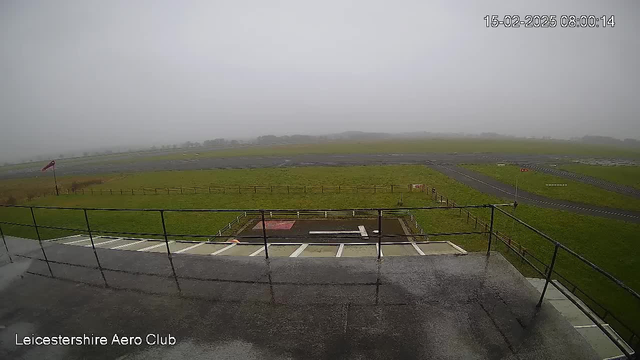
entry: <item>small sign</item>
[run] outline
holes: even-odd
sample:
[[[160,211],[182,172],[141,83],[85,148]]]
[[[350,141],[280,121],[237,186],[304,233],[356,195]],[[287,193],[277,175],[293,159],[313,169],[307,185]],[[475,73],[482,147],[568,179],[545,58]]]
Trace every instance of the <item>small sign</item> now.
[[[504,163],[498,163],[497,166],[502,167],[506,166],[505,165]]]
[[[424,184],[412,184],[412,188],[415,189],[422,189],[424,188]]]

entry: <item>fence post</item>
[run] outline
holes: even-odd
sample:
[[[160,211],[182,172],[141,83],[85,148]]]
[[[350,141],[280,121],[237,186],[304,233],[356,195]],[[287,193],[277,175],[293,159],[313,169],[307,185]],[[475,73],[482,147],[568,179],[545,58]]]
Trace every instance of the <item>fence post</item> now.
[[[181,290],[177,277],[172,259],[172,257],[169,246],[168,241],[168,237],[166,229],[165,221],[164,216],[164,210],[158,210],[160,211],[163,230],[163,233],[168,256],[172,269],[177,288],[180,294]]]
[[[265,252],[265,258],[267,259],[269,258],[268,253],[268,244],[266,232],[266,226],[265,221],[264,210],[260,210],[261,214],[262,224],[262,228],[264,244]]]
[[[105,283],[105,287],[109,287],[98,257],[93,238],[92,233],[89,222],[87,211],[86,209],[83,209],[85,219],[88,233],[90,237],[91,244],[94,254],[95,257],[104,282]]]
[[[394,191],[394,185],[391,185],[391,193],[395,192]]]
[[[494,220],[494,214],[495,206],[491,205],[491,216],[490,227],[488,243],[487,256],[489,256],[491,248],[491,244],[493,232]]]
[[[321,185],[321,193],[324,193],[324,187],[325,186]]]
[[[7,254],[11,263],[13,263],[13,261],[9,252],[9,250],[6,241],[1,225],[0,226],[0,234],[2,238]]]
[[[46,253],[42,244],[41,238],[37,224],[35,216],[33,209],[33,207],[30,207],[30,209],[34,225],[34,226],[41,249],[49,270],[52,277],[54,277],[49,263],[48,260]]]
[[[133,187],[131,190],[131,194],[134,195],[134,190]]]
[[[466,222],[468,223],[469,221],[469,217],[470,213],[467,209],[467,218]]]
[[[548,285],[551,280],[552,275],[559,247],[559,243],[557,242],[556,241],[554,251],[550,266],[548,270],[544,287],[539,301],[537,305],[535,306],[539,307],[542,305],[543,299],[545,295]]]
[[[211,188],[209,185],[208,189],[209,195],[211,192]]]
[[[91,195],[95,194],[94,193],[93,189],[91,189]]]
[[[377,258],[380,259],[381,259],[381,246],[382,230],[381,225],[382,227],[382,210],[379,209],[378,212],[378,245]]]
[[[254,186],[254,193],[257,193],[257,188],[258,187]]]
[[[476,215],[475,220],[474,230],[475,228],[476,230],[478,222],[478,218]]]
[[[341,185],[339,185],[338,187],[338,191],[340,194],[341,190]]]

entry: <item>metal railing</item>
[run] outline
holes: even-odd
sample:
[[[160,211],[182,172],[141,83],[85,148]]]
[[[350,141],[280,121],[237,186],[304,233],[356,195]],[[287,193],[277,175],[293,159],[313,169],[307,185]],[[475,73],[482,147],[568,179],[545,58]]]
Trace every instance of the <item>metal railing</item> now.
[[[118,234],[160,237],[165,244],[168,258],[177,284],[177,277],[173,263],[172,253],[169,246],[169,237],[179,237],[216,239],[224,236],[222,231],[212,235],[170,233],[166,228],[165,213],[242,213],[234,221],[229,223],[225,229],[231,229],[234,224],[240,223],[241,218],[258,215],[262,226],[261,235],[234,235],[234,237],[257,240],[263,243],[265,258],[269,258],[269,238],[286,239],[308,238],[308,235],[271,236],[266,229],[266,219],[274,214],[284,216],[317,215],[322,214],[326,217],[330,213],[368,216],[377,218],[377,234],[371,234],[377,244],[377,259],[381,258],[383,239],[396,238],[425,238],[432,236],[488,234],[487,256],[489,257],[494,236],[521,258],[541,275],[545,277],[545,283],[537,306],[541,306],[549,283],[564,292],[552,279],[553,274],[564,280],[573,287],[572,293],[578,288],[555,270],[559,250],[566,252],[604,277],[633,297],[636,301],[640,301],[640,295],[634,290],[597,265],[547,235],[502,209],[502,207],[515,205],[508,204],[458,205],[446,199],[447,206],[386,208],[311,209],[164,209],[86,208],[64,207],[0,205],[0,207],[29,209],[32,224],[19,223],[7,221],[0,221],[0,231],[6,251],[13,263],[1,224],[34,228],[43,259],[33,258],[46,262],[50,275],[54,277],[50,264],[58,262],[48,259],[39,229],[49,229],[70,231],[88,234],[96,261],[97,266],[107,287],[107,283],[94,241],[94,234]],[[383,216],[408,214],[413,221],[418,222],[410,211],[427,210],[444,210],[458,209],[467,213],[467,224],[472,216],[468,209],[491,209],[491,219],[489,223],[485,223],[475,217],[475,229],[481,223],[481,231],[427,233],[421,228],[420,234],[396,234],[383,232],[382,222]],[[494,229],[494,219],[496,210],[512,219],[545,239],[554,245],[553,257],[548,265],[531,254],[520,251],[514,247],[512,242]],[[110,231],[93,229],[88,216],[92,211],[157,213],[162,226],[162,233]],[[73,228],[38,224],[34,209],[82,211],[87,228]],[[568,296],[568,299],[581,309],[620,349],[627,357],[632,358],[632,354],[581,304]],[[607,309],[608,314],[617,320],[632,335],[626,340],[634,349],[638,344],[638,335],[627,325]],[[533,264],[530,258],[543,266],[544,270]],[[434,189],[433,193],[437,200],[437,194]],[[441,194],[441,204],[445,200]],[[25,255],[13,254],[22,257]]]

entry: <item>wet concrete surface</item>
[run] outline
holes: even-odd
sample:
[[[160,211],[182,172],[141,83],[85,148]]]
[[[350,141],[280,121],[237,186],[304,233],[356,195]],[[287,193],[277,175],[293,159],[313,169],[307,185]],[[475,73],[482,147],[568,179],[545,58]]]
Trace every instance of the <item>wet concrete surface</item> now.
[[[640,223],[640,211],[634,211],[604,207],[563,200],[554,199],[542,196],[518,189],[518,194],[517,199],[518,203],[533,205],[546,208],[563,210],[581,214],[614,219],[630,222]],[[430,168],[484,193],[492,195],[508,201],[513,201],[515,197],[515,187],[501,182],[483,174],[462,167],[446,165],[428,164]]]
[[[99,270],[54,263],[52,279],[44,262],[23,259],[0,268],[0,359],[159,359],[180,358],[201,359],[391,359],[597,359],[596,355],[585,341],[548,302],[538,309],[535,289],[498,252],[490,255],[390,257],[380,261],[364,258],[276,258],[268,260],[257,257],[207,257],[177,254],[173,259],[176,279],[166,254],[133,252],[99,249],[98,256],[113,269],[104,271],[104,281]],[[15,346],[15,335],[22,336],[80,336],[84,334],[108,337],[107,346]],[[47,255],[72,263],[93,255],[92,249],[47,243]],[[10,250],[21,248],[35,258],[42,254],[30,247],[34,241],[8,237]],[[175,346],[146,345],[146,334],[170,335],[176,339]],[[143,337],[142,345],[111,345],[114,334]]]

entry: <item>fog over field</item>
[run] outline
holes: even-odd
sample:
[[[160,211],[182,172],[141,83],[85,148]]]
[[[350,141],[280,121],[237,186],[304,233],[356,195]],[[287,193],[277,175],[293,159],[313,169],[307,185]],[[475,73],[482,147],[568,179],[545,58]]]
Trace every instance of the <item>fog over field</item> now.
[[[491,132],[520,136],[551,136],[563,139],[588,134],[640,139],[639,71],[640,55],[640,5],[636,2],[570,1],[513,2],[508,0],[482,2],[354,0],[296,1],[88,1],[72,0],[59,2],[6,0],[0,3],[0,66],[3,75],[0,84],[0,161],[10,161],[27,156],[106,147],[181,143],[217,138],[248,138],[262,135],[325,134],[347,131],[404,132],[418,131],[480,133]],[[486,28],[485,15],[554,15],[571,14],[615,15],[615,27],[587,29],[557,28]]]

